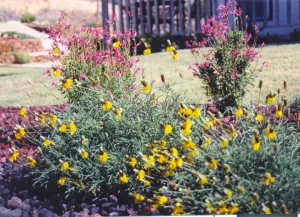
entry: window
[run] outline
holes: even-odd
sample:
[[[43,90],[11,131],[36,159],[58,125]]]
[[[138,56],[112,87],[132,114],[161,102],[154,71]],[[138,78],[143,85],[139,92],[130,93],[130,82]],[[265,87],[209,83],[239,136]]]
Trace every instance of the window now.
[[[250,1],[246,0],[242,0],[244,1],[243,3],[245,4],[241,4],[246,8],[243,8],[245,12],[245,15],[246,13],[251,21],[252,19],[253,6],[255,6],[256,21],[262,21],[264,18],[264,10],[265,12],[264,4],[264,0],[254,0]],[[273,14],[273,0],[267,0],[267,5],[266,3],[267,9],[267,18],[268,20],[272,20]]]

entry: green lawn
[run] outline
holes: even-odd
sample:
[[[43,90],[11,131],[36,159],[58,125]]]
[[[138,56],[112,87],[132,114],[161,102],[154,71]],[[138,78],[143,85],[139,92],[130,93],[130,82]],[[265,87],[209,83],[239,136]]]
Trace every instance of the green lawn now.
[[[62,97],[59,92],[54,89],[50,84],[51,78],[43,75],[43,69],[13,68],[0,68],[0,106],[18,105],[42,105],[59,104],[63,102]],[[258,62],[268,62],[269,68],[264,68],[263,72],[258,75],[257,81],[251,92],[247,94],[245,103],[250,103],[252,99],[256,103],[258,92],[258,83],[259,79],[265,80],[262,94],[262,98],[271,90],[276,91],[278,87],[282,87],[283,80],[287,80],[292,94],[300,94],[300,44],[268,46],[263,49],[262,56]],[[187,101],[193,103],[207,103],[208,101],[202,89],[202,84],[201,80],[194,78],[188,68],[191,63],[195,60],[188,50],[179,50],[180,58],[176,61],[172,61],[170,53],[159,53],[148,56],[140,56],[140,67],[145,68],[146,80],[150,81],[160,82],[160,74],[164,74],[167,82],[177,83],[173,86],[177,91],[186,92],[187,96]],[[29,79],[35,83],[33,86],[29,85],[26,79]],[[27,92],[31,93],[33,97],[28,97]],[[44,87],[44,83],[49,84],[48,88]],[[179,73],[182,73],[183,79],[180,78]],[[58,101],[53,95],[59,98]]]

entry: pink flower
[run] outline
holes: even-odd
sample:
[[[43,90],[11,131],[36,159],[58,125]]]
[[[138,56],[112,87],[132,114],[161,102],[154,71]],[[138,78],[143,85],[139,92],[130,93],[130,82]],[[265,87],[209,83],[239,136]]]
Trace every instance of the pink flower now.
[[[233,56],[238,56],[236,55],[240,54],[240,52],[236,50],[232,50],[234,51],[231,51],[230,55]]]
[[[108,38],[106,41],[107,46],[108,45],[111,45],[112,43],[112,38]]]
[[[85,80],[87,79],[87,76],[84,74],[80,74],[79,78],[80,76],[80,79]]]
[[[234,69],[231,75],[231,79],[233,80],[240,77],[240,74],[239,76],[238,72],[236,68],[235,71]]]
[[[51,81],[50,84],[55,87],[57,86],[57,83],[55,81]]]
[[[49,77],[51,73],[49,69],[45,71],[44,71],[43,75],[48,75]]]
[[[264,61],[263,66],[267,68],[268,66],[269,65],[265,62]]]
[[[265,43],[264,42],[261,44],[261,48],[264,48],[265,47]]]

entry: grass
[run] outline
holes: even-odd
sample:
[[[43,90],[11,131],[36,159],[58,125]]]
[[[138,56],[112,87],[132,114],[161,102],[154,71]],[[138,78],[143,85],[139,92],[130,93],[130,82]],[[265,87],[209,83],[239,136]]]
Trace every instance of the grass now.
[[[18,105],[50,105],[63,103],[63,98],[58,91],[54,90],[50,85],[51,78],[46,76],[42,75],[43,69],[13,68],[0,68],[0,106]],[[265,82],[262,90],[261,104],[264,98],[271,90],[276,92],[279,87],[283,88],[283,80],[287,80],[291,96],[300,93],[300,44],[291,44],[289,45],[274,45],[265,47],[262,52],[262,56],[259,61],[260,63],[267,62],[269,66],[260,73],[256,79],[255,85],[247,95],[244,103],[257,103],[258,95],[258,84],[260,78]],[[160,74],[164,74],[167,82],[174,83],[174,88],[178,91],[186,93],[187,98],[187,102],[194,103],[205,103],[210,102],[202,88],[202,81],[194,77],[188,69],[189,65],[195,60],[188,50],[180,50],[179,53],[179,60],[173,61],[170,53],[159,53],[148,56],[140,56],[140,67],[145,68],[146,80],[149,81],[154,80],[155,83],[160,82]],[[26,80],[27,78],[35,83],[34,88],[31,87]],[[27,94],[28,90],[33,96],[29,98]],[[49,84],[48,88],[44,87],[44,83]],[[184,76],[181,80],[179,73]],[[52,96],[53,93],[59,100]]]

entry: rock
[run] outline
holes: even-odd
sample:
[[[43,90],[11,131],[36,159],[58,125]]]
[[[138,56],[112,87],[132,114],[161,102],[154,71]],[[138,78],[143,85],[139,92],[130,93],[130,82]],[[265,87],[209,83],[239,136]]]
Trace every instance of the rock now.
[[[21,217],[22,215],[22,210],[19,208],[12,210],[9,215],[11,216],[9,217]]]
[[[99,213],[100,209],[99,207],[93,207],[90,209],[90,213],[91,215]]]
[[[84,210],[78,213],[76,213],[78,214],[74,216],[78,217],[89,217],[89,210],[88,209],[84,209]]]
[[[22,213],[22,217],[30,217],[30,210],[23,210]]]
[[[61,216],[64,217],[70,217],[70,212],[68,212],[70,211],[66,212]]]
[[[3,195],[7,195],[11,192],[7,189],[4,189],[0,191],[0,194]]]
[[[10,212],[10,210],[2,206],[0,206],[0,216],[3,217],[8,217]]]
[[[55,216],[52,212],[45,208],[39,210],[39,213],[38,217],[55,217]]]
[[[127,207],[124,205],[123,205],[119,207],[118,206],[117,211],[120,215],[125,216],[127,215]]]
[[[34,217],[39,217],[39,213],[38,210],[34,210],[31,212],[31,216]]]
[[[108,216],[108,212],[104,210],[101,210],[100,214],[103,216]]]
[[[30,206],[24,203],[23,203],[21,199],[17,197],[12,197],[10,201],[9,199],[7,205],[9,206],[7,207],[15,208],[19,208],[25,210],[29,210],[30,208]]]
[[[107,202],[103,204],[102,207],[103,210],[107,210],[114,205],[113,204],[112,202]]]
[[[118,202],[118,200],[116,196],[112,195],[110,195],[109,200],[109,201],[114,203],[115,204],[119,203]]]
[[[106,198],[101,198],[98,200],[98,204],[101,205],[108,202],[108,199]]]
[[[109,216],[119,216],[119,213],[117,212],[113,212],[109,213]]]
[[[129,216],[137,216],[138,214],[138,212],[132,209],[127,209],[127,212]]]
[[[99,214],[94,214],[92,215],[90,216],[92,217],[103,217]]]

